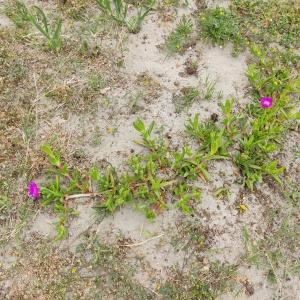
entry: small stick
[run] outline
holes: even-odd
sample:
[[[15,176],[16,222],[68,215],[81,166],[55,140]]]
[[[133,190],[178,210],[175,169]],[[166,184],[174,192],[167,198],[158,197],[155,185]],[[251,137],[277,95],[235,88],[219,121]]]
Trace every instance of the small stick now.
[[[140,238],[142,236],[144,224],[142,223],[140,231]]]
[[[159,235],[148,239],[137,243],[129,244],[125,244],[121,246],[128,247],[133,247],[142,245],[152,240],[157,239],[165,235],[163,234],[165,233],[163,233]]]
[[[85,193],[83,194],[79,194],[69,195],[65,196],[65,200],[67,200],[79,198],[86,198],[100,196],[102,195],[98,193]]]

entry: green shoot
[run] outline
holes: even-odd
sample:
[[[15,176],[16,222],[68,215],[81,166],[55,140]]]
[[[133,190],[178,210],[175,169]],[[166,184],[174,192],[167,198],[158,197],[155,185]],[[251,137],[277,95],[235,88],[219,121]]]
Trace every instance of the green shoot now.
[[[60,50],[61,46],[61,38],[62,20],[58,19],[56,23],[53,27],[50,26],[49,21],[42,9],[36,6],[33,7],[34,12],[30,12],[28,18],[29,16],[29,21],[39,30],[46,39],[48,43],[48,47],[52,50],[56,52]]]
[[[180,53],[180,54],[184,53],[185,50],[190,41],[191,36],[193,29],[193,24],[191,20],[185,16],[183,16],[179,22],[177,26],[174,31],[172,31],[170,35],[168,37],[165,44],[165,47],[168,53],[168,55],[172,55],[176,53]]]
[[[156,0],[151,1],[151,2],[148,6],[143,5],[137,8],[137,12],[135,16],[131,17],[128,17],[128,4],[123,0],[96,0],[98,6],[103,12],[114,20],[120,25],[126,26],[130,33],[137,33],[140,31],[142,23],[147,15],[149,15],[152,10]]]

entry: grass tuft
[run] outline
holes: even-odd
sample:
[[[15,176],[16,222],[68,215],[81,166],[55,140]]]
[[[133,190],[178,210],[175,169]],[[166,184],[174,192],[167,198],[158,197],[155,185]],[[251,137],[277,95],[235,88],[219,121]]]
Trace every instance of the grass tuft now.
[[[173,55],[177,53],[182,54],[184,53],[190,42],[191,35],[193,30],[193,24],[191,20],[187,16],[183,16],[180,20],[175,29],[171,33],[168,37],[165,44],[166,52],[167,50],[168,55]]]

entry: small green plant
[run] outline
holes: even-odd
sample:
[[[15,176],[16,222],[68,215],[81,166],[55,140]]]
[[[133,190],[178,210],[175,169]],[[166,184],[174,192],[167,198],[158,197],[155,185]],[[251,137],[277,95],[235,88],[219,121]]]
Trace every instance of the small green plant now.
[[[181,89],[180,94],[174,95],[173,100],[173,101],[175,105],[175,109],[176,113],[179,113],[185,109],[190,107],[192,104],[200,99],[200,92],[197,88],[193,87],[185,87]]]
[[[211,80],[208,75],[206,75],[204,80],[203,85],[204,86],[201,92],[202,92],[202,98],[204,98],[206,100],[211,100],[216,96],[216,92],[215,88],[216,84],[216,80]]]
[[[142,23],[147,15],[152,11],[156,0],[152,0],[148,5],[142,5],[137,8],[136,15],[132,17],[128,17],[128,4],[123,0],[96,0],[98,7],[106,14],[118,23],[118,24],[126,26],[130,33],[137,33],[140,31]]]
[[[269,95],[273,97],[278,97],[287,87],[290,81],[291,80],[297,78],[297,71],[300,66],[300,60],[298,56],[290,50],[280,51],[275,48],[264,49],[256,44],[251,47],[251,52],[253,56],[252,63],[248,66],[247,73],[248,78],[253,90],[253,94],[257,97],[264,95]]]
[[[8,17],[12,19],[16,26],[20,28],[25,27],[29,20],[29,12],[26,6],[22,2],[18,1],[14,1],[6,6],[5,8],[5,12]]]
[[[12,202],[11,199],[4,195],[1,195],[0,193],[0,215],[2,219],[2,216],[4,220],[5,215],[8,213],[12,206]]]
[[[185,70],[188,75],[197,75],[198,71],[198,63],[199,63],[197,59],[193,60],[195,59],[187,59],[185,63]]]
[[[51,26],[49,21],[42,9],[36,6],[33,7],[33,12],[30,12],[28,17],[30,22],[39,30],[46,39],[48,43],[49,48],[54,51],[59,51],[61,47],[61,38],[62,20],[60,19],[59,18],[53,27]]]
[[[228,138],[225,133],[225,129],[220,129],[215,123],[211,121],[201,124],[199,121],[199,116],[197,113],[194,118],[189,120],[186,125],[186,129],[188,133],[198,141],[200,145],[200,151],[206,154],[207,158],[214,159],[223,159],[228,157],[228,148],[231,144],[231,142]]]
[[[104,88],[106,84],[106,82],[104,78],[99,74],[91,74],[89,77],[88,82],[88,86],[94,91],[98,91]]]
[[[223,45],[227,42],[232,42],[236,48],[241,47],[243,41],[239,31],[238,23],[235,17],[230,10],[227,10],[223,8],[218,7],[216,8],[209,9],[204,13],[200,15],[200,33],[202,37],[206,39],[210,39],[213,43],[219,45]]]
[[[214,194],[218,199],[224,199],[228,200],[231,194],[230,190],[229,190],[228,186],[224,185],[225,186],[222,186],[215,191]]]
[[[185,16],[183,16],[180,20],[176,28],[171,33],[168,37],[165,44],[165,47],[167,51],[168,55],[172,55],[176,53],[180,53],[180,54],[184,53],[185,50],[190,41],[191,36],[193,29],[193,25],[192,20]]]
[[[62,20],[58,19],[56,23],[52,27],[43,10],[37,6],[34,6],[29,10],[23,2],[17,1],[14,15],[13,19],[18,26],[22,26],[22,24],[28,22],[32,24],[46,39],[50,50],[57,51],[61,48],[61,38]]]
[[[143,107],[141,103],[144,98],[144,95],[142,91],[137,91],[129,96],[129,101],[130,113],[134,114],[138,112],[138,111],[142,109],[142,107]]]

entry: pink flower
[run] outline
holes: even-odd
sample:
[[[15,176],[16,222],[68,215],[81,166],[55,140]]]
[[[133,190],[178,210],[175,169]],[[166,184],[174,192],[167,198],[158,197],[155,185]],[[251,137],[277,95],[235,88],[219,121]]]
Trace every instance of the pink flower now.
[[[36,200],[40,198],[40,190],[37,184],[33,181],[29,183],[28,188],[28,196],[34,200]]]
[[[273,99],[270,97],[264,97],[259,99],[260,103],[260,104],[262,108],[271,108],[273,103]]]

